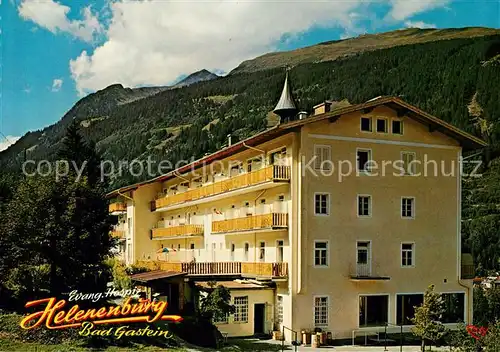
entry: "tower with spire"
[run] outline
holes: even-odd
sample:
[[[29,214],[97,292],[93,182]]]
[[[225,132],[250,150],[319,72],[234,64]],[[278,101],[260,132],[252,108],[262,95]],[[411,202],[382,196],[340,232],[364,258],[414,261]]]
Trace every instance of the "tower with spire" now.
[[[288,80],[288,69],[287,71],[283,89],[279,100],[273,112],[280,116],[282,122],[290,121],[294,119],[298,111],[292,96],[291,91]]]

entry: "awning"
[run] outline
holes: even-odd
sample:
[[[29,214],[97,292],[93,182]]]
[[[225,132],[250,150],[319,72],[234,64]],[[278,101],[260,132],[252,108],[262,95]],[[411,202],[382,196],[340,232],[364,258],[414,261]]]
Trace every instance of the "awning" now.
[[[169,271],[161,270],[153,270],[155,271],[150,271],[131,275],[130,278],[133,280],[141,282],[147,282],[162,279],[172,278],[177,277],[184,276],[188,273],[182,272]]]

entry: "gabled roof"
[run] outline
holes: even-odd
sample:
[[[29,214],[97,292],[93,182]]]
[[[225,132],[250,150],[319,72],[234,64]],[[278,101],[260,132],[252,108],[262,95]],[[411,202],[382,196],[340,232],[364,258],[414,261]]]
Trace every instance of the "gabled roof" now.
[[[282,124],[273,127],[195,161],[170,172],[147,181],[120,188],[109,193],[109,197],[138,188],[140,186],[156,182],[162,182],[176,177],[186,172],[225,158],[231,155],[243,151],[249,147],[254,147],[262,143],[291,132],[300,130],[301,126],[329,119],[332,121],[338,119],[342,115],[348,114],[353,112],[369,110],[379,106],[385,105],[396,111],[402,116],[407,116],[427,126],[433,131],[438,131],[458,141],[465,152],[468,151],[481,148],[487,146],[486,142],[408,103],[397,97],[391,96],[373,98],[364,103],[336,108],[329,112]]]

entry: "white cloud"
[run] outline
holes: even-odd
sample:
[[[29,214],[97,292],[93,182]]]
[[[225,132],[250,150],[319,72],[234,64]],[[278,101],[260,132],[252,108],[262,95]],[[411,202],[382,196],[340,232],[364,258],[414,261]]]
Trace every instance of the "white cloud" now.
[[[6,149],[11,145],[15,143],[16,141],[20,139],[20,137],[9,136],[3,137],[3,135],[0,135],[0,151],[2,151]]]
[[[392,8],[388,15],[391,18],[397,21],[402,21],[415,15],[422,12],[434,9],[440,7],[445,7],[452,0],[390,0]]]
[[[156,1],[152,0],[136,2],[124,0],[109,4],[112,17],[106,34],[107,40],[92,52],[83,51],[79,56],[69,62],[72,76],[80,93],[97,90],[114,83],[121,83],[126,86],[155,85],[169,84],[182,74],[188,74],[200,69],[229,71],[242,61],[273,50],[281,37],[299,35],[314,26],[332,27],[337,26],[343,27],[346,31],[354,27],[352,13],[367,6],[365,0],[343,1],[303,2],[231,2],[227,1],[190,3],[184,2]]]
[[[315,27],[342,27],[344,37],[356,35],[367,32],[364,26],[367,19],[372,25],[372,29],[383,24],[383,20],[370,10],[371,3],[364,0],[340,1],[335,0],[291,2],[287,1],[245,1],[191,2],[152,0],[137,1],[125,0],[115,0],[104,8],[107,17],[104,42],[91,51],[83,51],[69,63],[71,74],[80,95],[101,89],[113,83],[120,83],[129,87],[170,84],[178,77],[204,68],[214,71],[228,72],[244,60],[275,50],[281,39],[300,37],[305,32]],[[452,0],[379,0],[390,4],[390,9],[385,17],[385,21],[402,23],[414,15],[437,7],[444,6]]]
[[[52,85],[52,92],[58,92],[61,88],[63,84],[63,80],[61,79],[54,79]]]
[[[54,33],[61,32],[69,33],[87,42],[91,42],[96,34],[100,33],[103,29],[97,17],[92,12],[90,6],[83,8],[81,14],[83,18],[80,20],[70,20],[67,15],[71,9],[67,6],[61,4],[52,0],[22,0],[18,8],[19,14],[24,20],[30,20],[40,26]]]
[[[406,21],[404,25],[408,28],[418,28],[422,29],[427,28],[436,28],[436,24],[426,23],[422,21]]]

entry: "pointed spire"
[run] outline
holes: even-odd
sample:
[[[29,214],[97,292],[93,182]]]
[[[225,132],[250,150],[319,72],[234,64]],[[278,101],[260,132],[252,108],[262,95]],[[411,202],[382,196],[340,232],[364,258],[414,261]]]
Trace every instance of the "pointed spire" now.
[[[289,119],[293,119],[298,111],[294,102],[289,85],[288,80],[288,71],[287,69],[285,81],[281,96],[273,112],[278,115],[284,120]]]

